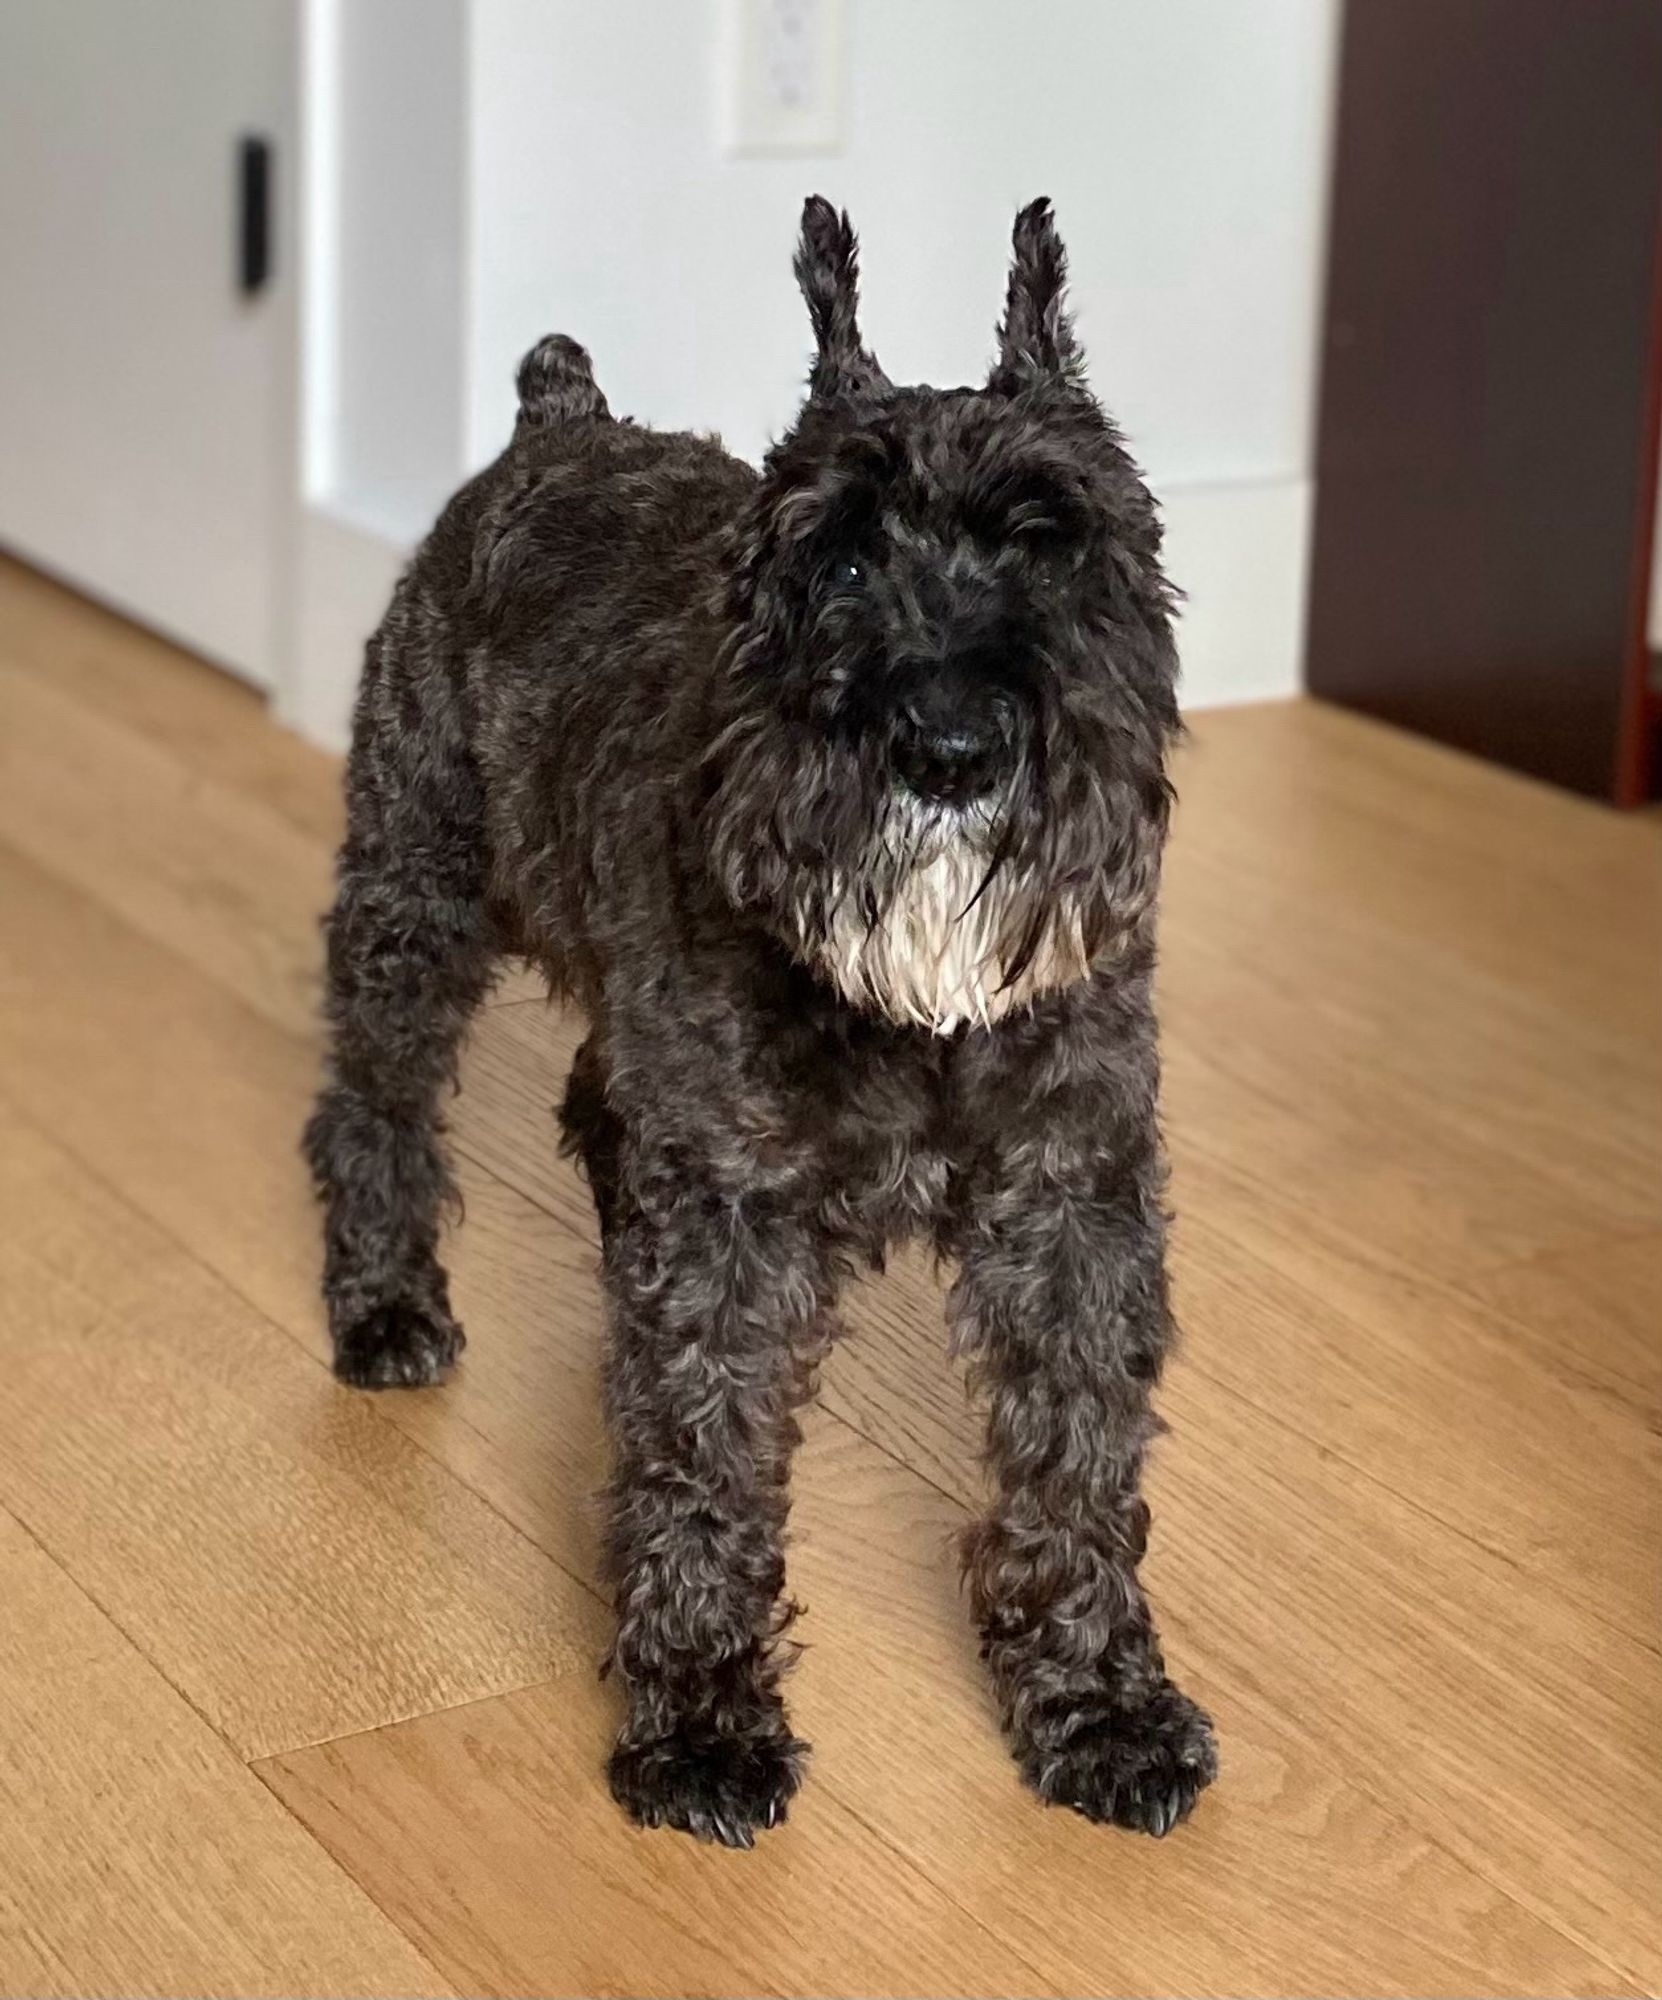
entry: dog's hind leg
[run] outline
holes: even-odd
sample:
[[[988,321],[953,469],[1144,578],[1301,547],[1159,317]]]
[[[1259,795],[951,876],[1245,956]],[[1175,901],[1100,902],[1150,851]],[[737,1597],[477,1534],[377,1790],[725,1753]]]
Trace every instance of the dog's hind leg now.
[[[452,1080],[465,1024],[486,990],[496,953],[487,900],[481,788],[443,701],[410,724],[413,693],[405,664],[386,651],[384,634],[373,644],[348,781],[349,831],[339,859],[337,897],[328,925],[326,1012],[332,1036],[328,1079],[306,1131],[305,1149],[325,1211],[325,1294],[337,1375],[362,1387],[417,1385],[438,1380],[464,1344],[436,1249],[441,1219],[456,1195],[442,1145],[439,1099]]]
[[[621,1149],[621,1123],[607,1102],[604,1065],[597,1048],[596,1036],[590,1033],[575,1054],[559,1114],[563,1153],[579,1159],[589,1184],[603,1244],[610,1239],[616,1226],[620,1193]]]

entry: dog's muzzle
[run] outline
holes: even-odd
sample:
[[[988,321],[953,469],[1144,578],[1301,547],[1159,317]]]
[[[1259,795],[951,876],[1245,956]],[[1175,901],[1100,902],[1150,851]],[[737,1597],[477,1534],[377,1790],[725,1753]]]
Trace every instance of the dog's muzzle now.
[[[897,706],[892,728],[891,755],[896,774],[910,791],[927,801],[958,807],[974,803],[999,787],[1008,778],[1011,756],[1011,717],[1006,703],[997,693],[974,685],[966,676],[944,666],[920,674]]]

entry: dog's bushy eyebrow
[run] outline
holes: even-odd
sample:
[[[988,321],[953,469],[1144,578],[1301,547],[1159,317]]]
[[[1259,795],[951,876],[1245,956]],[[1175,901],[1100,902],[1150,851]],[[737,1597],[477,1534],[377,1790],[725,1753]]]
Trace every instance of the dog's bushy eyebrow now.
[[[775,526],[781,540],[792,545],[863,533],[873,525],[881,513],[885,494],[897,471],[893,444],[874,434],[862,431],[843,440],[835,456],[818,467],[812,476],[781,496],[775,504]]]
[[[965,488],[960,507],[963,524],[971,535],[995,544],[1011,540],[1068,541],[1082,539],[1090,532],[1092,515],[1084,479],[1070,467],[1044,458],[1015,459],[979,467]]]

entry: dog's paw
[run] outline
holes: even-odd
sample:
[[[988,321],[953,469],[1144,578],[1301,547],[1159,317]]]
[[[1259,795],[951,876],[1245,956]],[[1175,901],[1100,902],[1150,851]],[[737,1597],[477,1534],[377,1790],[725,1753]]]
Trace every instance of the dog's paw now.
[[[685,1731],[637,1745],[619,1745],[607,1766],[613,1797],[641,1827],[671,1827],[730,1848],[752,1848],[757,1833],[782,1823],[799,1784],[808,1746],[781,1729],[768,1734],[727,1736]]]
[[[418,1387],[437,1383],[449,1371],[466,1342],[461,1327],[448,1315],[405,1303],[397,1303],[378,1309],[339,1336],[335,1344],[334,1371],[341,1381],[361,1388]]]
[[[1137,1706],[1104,1698],[1083,1700],[1064,1718],[1054,1717],[1043,1742],[1018,1751],[1023,1775],[1046,1802],[1069,1807],[1090,1819],[1162,1837],[1189,1815],[1200,1793],[1217,1774],[1217,1753],[1211,1722],[1204,1712],[1167,1680]]]

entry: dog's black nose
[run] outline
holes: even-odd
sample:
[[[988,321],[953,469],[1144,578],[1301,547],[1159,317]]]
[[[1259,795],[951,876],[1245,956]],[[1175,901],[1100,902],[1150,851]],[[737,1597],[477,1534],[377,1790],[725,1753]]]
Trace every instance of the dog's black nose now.
[[[966,805],[994,788],[1002,775],[1008,747],[1001,714],[991,703],[967,709],[921,693],[903,702],[896,713],[893,741],[893,764],[904,783],[920,797],[953,805]]]

